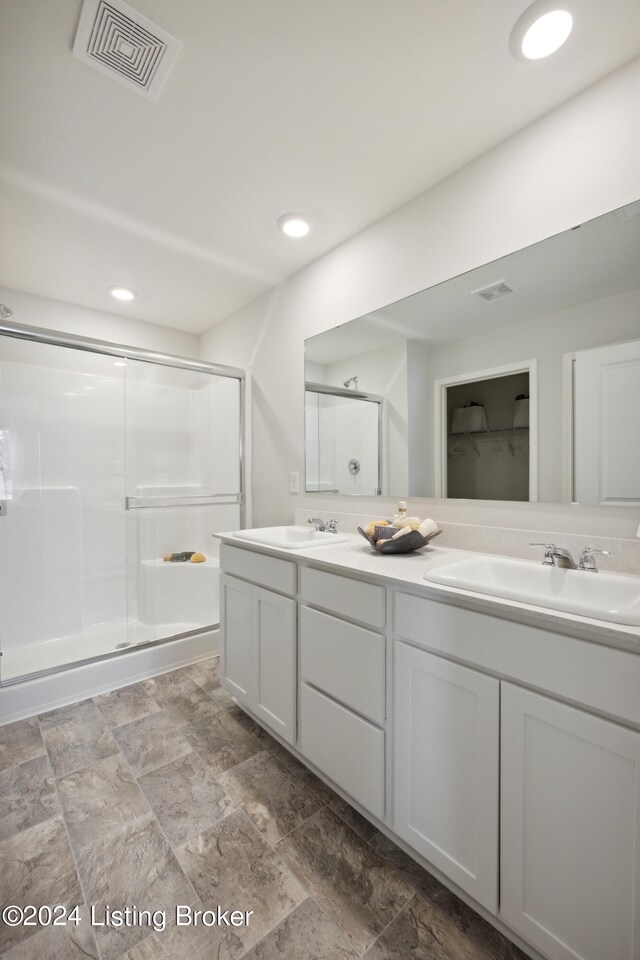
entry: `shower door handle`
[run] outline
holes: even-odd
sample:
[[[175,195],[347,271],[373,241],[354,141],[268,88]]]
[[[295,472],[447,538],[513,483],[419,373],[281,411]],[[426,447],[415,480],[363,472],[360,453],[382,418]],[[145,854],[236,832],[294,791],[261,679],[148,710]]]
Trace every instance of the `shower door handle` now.
[[[7,496],[5,475],[4,468],[0,466],[0,517],[7,515]]]
[[[126,496],[125,501],[125,507],[127,511],[142,509],[172,508],[173,507],[227,505],[241,502],[241,494],[236,493],[224,494],[180,496]]]

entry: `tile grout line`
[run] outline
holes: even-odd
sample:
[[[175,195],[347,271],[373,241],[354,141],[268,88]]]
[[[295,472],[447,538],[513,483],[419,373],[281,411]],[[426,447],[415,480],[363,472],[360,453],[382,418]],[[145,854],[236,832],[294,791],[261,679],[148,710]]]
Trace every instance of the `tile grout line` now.
[[[341,814],[330,806],[333,798],[320,803],[316,811],[281,837],[280,836],[274,844],[262,837],[276,854],[284,865],[294,874],[307,893],[307,899],[311,899],[329,922],[337,929],[344,938],[346,942],[350,942],[346,936],[335,923],[317,901],[304,882],[291,868],[276,848],[277,844],[289,837],[299,829],[305,825],[319,813],[328,807],[341,820],[343,824],[359,838],[374,853],[379,857],[381,861],[390,866],[399,873],[401,873],[400,869],[391,860],[386,857],[371,844],[371,839],[367,840],[344,818]],[[366,955],[383,935],[386,931],[409,907],[420,891],[411,878],[406,881],[413,891],[412,895],[402,907],[395,913],[391,919],[367,947],[365,951],[361,954],[354,948],[354,952],[363,958],[367,956]],[[274,760],[282,766],[290,776],[291,776],[300,784],[310,791],[312,790],[304,780],[294,772],[287,769],[274,753],[270,750],[268,746],[263,746],[262,752],[266,752],[270,753]],[[288,914],[285,918],[270,931],[263,936],[257,943],[261,942],[283,924],[292,914]],[[241,761],[233,767],[227,768],[230,770],[249,762],[254,757],[249,757],[246,761]],[[246,811],[243,804],[242,807],[243,811],[249,820],[252,822]],[[277,745],[286,750],[278,741],[274,741]],[[323,785],[330,789],[320,778],[318,778]],[[247,951],[240,956],[239,960],[246,955]],[[194,682],[198,683],[198,681],[194,679]],[[299,908],[294,908],[293,912]],[[335,794],[341,799],[340,795]],[[213,699],[209,693],[210,698]],[[255,825],[252,824],[256,830]]]
[[[39,715],[36,715],[39,729],[45,748],[52,771],[56,795],[60,811],[60,817],[62,821],[69,846],[76,873],[76,877],[84,900],[84,905],[88,915],[87,922],[89,922],[90,913],[89,904],[78,865],[76,854],[71,838],[63,806],[58,789],[58,780],[62,778],[55,778],[48,746],[44,737]],[[98,956],[98,960],[101,960],[102,956],[99,944],[92,927],[90,927]]]
[[[179,861],[174,849],[160,823],[156,814],[139,782],[124,753],[121,750],[124,762],[128,770],[151,812],[152,818],[159,830],[161,835],[167,844],[169,850],[177,865],[179,870],[192,890],[194,895],[194,902],[201,902],[190,878],[188,877]],[[150,931],[149,935],[143,938],[134,945],[136,947],[140,944],[146,942],[154,935],[154,931]],[[121,960],[132,947],[128,949],[115,960]]]
[[[221,774],[215,776],[218,778],[233,770],[245,764],[249,765],[255,758],[265,753],[279,766],[283,769],[285,773],[301,786],[313,797],[314,789],[297,778],[294,773],[288,770],[281,762],[278,757],[271,752],[267,746],[263,746],[262,750],[226,770]],[[281,836],[274,842],[261,835],[265,841],[271,848],[275,850],[275,846],[282,840],[288,837],[298,829],[304,825],[329,804],[330,801],[320,801],[318,798],[318,807],[312,813]],[[241,808],[247,812],[243,802],[240,800]]]
[[[367,948],[365,952],[362,956],[362,960],[364,960],[368,954],[383,936],[386,932],[398,919],[402,914],[407,912],[411,905],[417,898],[420,892],[416,889],[411,897],[398,912],[384,927]]]
[[[333,797],[323,800],[318,796],[318,808],[308,817],[274,842],[270,842],[260,832],[249,816],[243,804],[235,807],[235,798],[230,795],[231,809],[212,823],[208,830],[225,819],[236,810],[242,811],[254,832],[275,854],[282,865],[299,883],[306,895],[303,901],[295,907],[277,924],[263,935],[254,945],[240,955],[244,956],[283,925],[290,918],[292,914],[308,900],[312,901],[331,925],[358,956],[364,957],[388,928],[409,906],[415,898],[418,891],[415,887],[413,882],[409,880],[409,885],[414,892],[407,902],[392,918],[379,934],[375,937],[362,954],[353,946],[348,938],[317,901],[304,882],[292,869],[276,848],[277,844],[289,837],[297,830],[304,826],[323,810],[329,807],[334,815],[338,817],[346,827],[351,832],[384,862],[398,870],[400,869],[373,847],[370,841],[365,839],[340,813],[330,807]],[[152,821],[156,824],[178,866],[180,871],[195,894],[194,902],[202,902],[190,879],[185,873],[178,859],[173,845],[169,840],[143,790],[139,782],[138,777],[133,771],[127,758],[118,744],[118,753],[140,791],[151,814]],[[259,748],[256,754],[228,768],[223,773],[233,769],[249,761],[261,753],[266,753],[291,776],[293,780],[305,789],[309,794],[313,795],[314,789],[298,773],[288,769],[269,746],[263,743],[247,731],[249,736]],[[78,868],[75,852],[71,839],[58,792],[58,779],[54,775],[54,780],[61,818],[64,825],[75,867],[78,880],[86,905],[87,901],[86,896]],[[225,710],[226,704],[219,702],[192,677],[190,677],[217,707],[217,712]],[[113,729],[100,708],[91,697],[92,701],[112,734]],[[51,762],[49,751],[43,736],[40,721],[36,714],[40,732],[50,766]],[[97,760],[85,767],[72,771],[64,776],[76,774],[90,768],[101,761]],[[144,773],[158,771],[175,761],[170,761]],[[191,747],[192,752],[206,763],[205,759],[198,752],[196,748]],[[144,943],[154,935],[151,931],[148,936],[137,942],[140,944]],[[163,706],[151,698],[160,711],[164,712]],[[220,774],[215,773],[215,779],[219,782]],[[95,938],[94,938],[100,956],[100,948]],[[193,720],[181,725],[186,727]],[[283,748],[279,743],[275,741],[276,746]],[[323,786],[325,782],[318,778]],[[188,839],[185,843],[191,842]],[[123,726],[127,724],[119,724]]]
[[[306,824],[315,816],[328,806],[332,813],[340,819],[349,831],[353,833],[377,855],[384,863],[389,865],[399,872],[399,869],[389,860],[371,846],[339,813],[329,806],[330,801],[317,811],[302,824],[299,825],[285,836],[289,837],[297,830]],[[412,881],[408,880],[407,882],[413,891],[411,896],[379,933],[374,938],[361,955],[357,949],[353,948],[356,953],[363,959],[366,955],[391,924],[395,922],[398,918],[409,906],[420,892],[414,885]],[[325,916],[339,929],[340,929],[316,900],[312,893],[308,890],[310,899],[313,899]],[[299,880],[306,889],[308,889],[302,880]],[[346,934],[343,935],[348,942]]]
[[[279,843],[285,840],[328,807],[335,816],[342,822],[346,829],[355,835],[363,843],[384,863],[391,867],[400,875],[405,874],[405,870],[373,845],[378,833],[378,828],[371,824],[376,833],[368,839],[363,835],[338,811],[331,806],[335,796],[323,800],[320,795],[314,798],[318,804],[318,808],[311,814],[287,832],[274,841],[270,841],[260,832],[248,813],[242,801],[237,807],[234,796],[229,794],[230,808],[198,834],[181,844],[174,846],[169,839],[160,823],[156,814],[139,782],[138,775],[134,774],[129,762],[116,740],[118,749],[115,755],[120,757],[143,796],[150,813],[150,822],[154,822],[165,841],[175,861],[181,874],[195,895],[194,903],[202,903],[190,879],[183,869],[176,855],[176,849],[185,845],[198,836],[214,827],[236,811],[242,811],[257,835],[275,854],[277,858],[286,869],[298,882],[306,895],[303,900],[288,913],[283,919],[267,932],[252,946],[239,955],[238,960],[247,955],[291,918],[292,914],[310,900],[323,915],[332,928],[336,930],[351,950],[360,957],[365,958],[390,927],[402,915],[407,913],[417,896],[421,894],[420,885],[416,883],[410,875],[406,877],[405,881],[413,893],[406,902],[375,937],[362,953],[354,946],[346,935],[318,902],[303,880],[292,869],[276,848]],[[294,761],[298,760],[281,744],[265,731],[271,745],[257,738],[249,731],[242,729],[242,733],[246,735],[259,748],[255,754],[227,768],[222,774],[214,773],[215,780],[220,784],[220,779],[227,771],[231,771],[244,764],[249,764],[251,760],[263,753],[267,753],[277,765],[283,768],[288,775],[310,795],[314,795],[314,787],[305,781],[304,776],[307,770],[313,777],[317,776],[302,764],[302,770],[290,769],[278,755],[274,747],[285,751]],[[66,833],[74,864],[78,881],[85,905],[87,908],[87,898],[78,868],[75,850],[72,842],[58,789],[58,781],[64,777],[74,775],[90,769],[107,757],[96,760],[86,766],[66,773],[59,777],[54,776],[49,749],[44,738],[39,715],[35,714],[45,753],[52,775],[59,808],[59,813],[44,819],[53,819],[60,815]],[[211,691],[205,690],[192,674],[187,674],[195,686],[205,694],[215,707],[215,714],[224,712],[234,705],[232,699],[228,704],[214,697],[213,692],[219,689],[225,690],[220,683]],[[85,698],[92,702],[112,736],[114,727],[109,724],[107,718],[94,698]],[[484,956],[493,935],[498,932],[496,928],[492,928],[486,940],[479,945],[483,953],[482,960],[488,960],[488,955]],[[175,761],[170,760],[140,775],[141,778],[147,774],[161,770]],[[189,744],[191,748],[190,752],[199,758],[210,769],[207,762],[197,749]],[[148,935],[133,946],[136,947],[150,940],[155,933],[151,930]],[[151,696],[150,698],[158,710],[168,716],[164,707]],[[175,725],[178,732],[195,721],[190,720],[185,723]],[[317,778],[321,786],[326,786],[327,790],[334,792],[321,778]],[[100,957],[100,947],[94,934],[95,945]],[[429,875],[429,871],[416,862],[416,867],[423,870]],[[346,803],[339,794],[335,794],[336,798]],[[202,662],[218,659],[217,655]],[[115,728],[124,726],[127,724],[116,724]],[[155,715],[152,713],[144,715],[147,717]],[[187,758],[188,754],[177,760]],[[208,718],[202,718],[202,723]],[[258,724],[259,729],[265,730]],[[76,703],[83,703],[82,699]],[[170,676],[172,670],[166,675]],[[426,899],[431,900],[427,895]],[[127,721],[132,723],[137,721]],[[142,717],[137,719],[146,719]]]
[[[241,811],[244,815],[258,837],[270,848],[284,868],[300,883],[301,888],[305,891],[306,895],[304,900],[290,911],[275,927],[265,933],[263,937],[247,951],[243,952],[240,957],[244,956],[248,952],[260,942],[270,935],[275,930],[283,924],[300,905],[310,898],[315,903],[330,923],[339,930],[339,929],[331,919],[312,896],[306,886],[281,856],[275,848],[275,844],[270,843],[260,832],[249,816],[242,803],[239,807],[235,805],[235,799],[231,796],[230,798],[232,806],[230,810],[226,812],[223,816],[214,821],[206,830],[211,829],[225,819],[234,812]],[[152,815],[169,847],[169,848],[177,863],[180,870],[183,874],[190,885],[194,893],[196,902],[202,902],[190,879],[185,873],[178,859],[174,848],[169,839],[165,833],[138,780],[138,778],[132,769],[126,757],[118,744],[119,752],[143,796],[147,805],[151,810]],[[223,773],[233,769],[250,760],[261,753],[267,753],[286,770],[275,755],[269,750],[267,746],[263,744],[249,733],[248,734],[258,747],[262,748],[255,754],[243,761],[228,768]],[[282,837],[280,837],[276,843],[288,836],[297,829],[306,823],[326,806],[327,806],[329,801],[324,802],[319,804],[318,809],[301,823],[299,824]],[[298,783],[311,792],[311,788],[300,779],[291,771],[285,771]],[[207,691],[203,691],[218,707],[218,712],[225,710],[225,705],[217,703]],[[175,761],[168,761],[168,764],[162,764],[151,771],[146,771],[146,773],[155,772]],[[95,704],[101,715],[109,727],[110,731],[113,729],[102,712],[97,704]],[[192,752],[194,753],[206,764],[205,758],[201,756],[195,747],[192,747]],[[147,937],[143,938],[139,943],[143,943],[151,939],[154,933],[150,933]],[[184,846],[196,837],[193,837],[178,846]],[[164,712],[163,706],[154,701],[158,706],[160,711]],[[219,783],[220,774],[213,774]],[[72,852],[75,861],[75,852],[71,846]],[[199,689],[203,689],[195,680],[193,681],[198,685]],[[124,726],[127,724],[122,724],[118,726]],[[190,724],[184,724],[181,726],[186,726]],[[69,836],[69,842],[71,845],[71,840]],[[57,781],[56,783],[56,793],[57,791]],[[86,901],[86,894],[85,896],[85,903]]]
[[[40,822],[44,822],[60,818],[67,840],[75,872],[76,879],[82,895],[87,916],[87,923],[89,919],[89,904],[79,868],[75,847],[72,841],[63,805],[59,794],[58,781],[64,778],[85,772],[109,757],[103,757],[96,759],[84,766],[66,772],[59,776],[55,774],[49,748],[43,733],[43,729],[39,713],[34,713],[31,719],[36,721],[44,751],[39,757],[46,758],[50,770],[58,808],[56,813]],[[94,697],[87,697],[64,706],[72,707],[83,702],[90,701],[97,710],[104,723],[117,746],[117,753],[109,755],[119,757],[125,765],[142,796],[149,810],[151,817],[150,823],[154,821],[167,845],[169,850],[176,863],[179,870],[194,894],[193,903],[201,903],[200,898],[191,881],[184,871],[177,857],[173,846],[170,842],[157,817],[155,812],[131,767],[126,756],[112,733],[114,728],[96,702]],[[19,947],[32,938],[27,937],[12,946],[8,952],[3,952],[1,958],[8,957],[15,947]],[[98,939],[92,929],[94,945],[99,959],[103,958]],[[218,706],[218,710],[224,709],[224,705],[219,703],[212,698],[210,694],[198,684],[196,685]],[[144,943],[154,935],[151,931],[148,936],[141,939],[136,945]],[[158,708],[158,712],[164,712],[163,707],[151,698]],[[40,927],[30,936],[36,936],[45,927]],[[206,762],[190,744],[191,751]],[[213,822],[212,826],[224,819],[227,814]],[[162,764],[151,772],[161,768],[168,764]],[[10,765],[20,767],[20,763]],[[229,812],[233,812],[237,808],[233,807]],[[128,949],[120,957],[128,953]],[[119,687],[114,690],[123,689]],[[115,725],[122,726],[127,724]],[[107,691],[111,693],[116,691]],[[146,714],[149,716],[154,714]]]
[[[282,927],[292,916],[295,912],[306,904],[310,900],[319,906],[311,895],[308,892],[307,895],[303,901],[295,907],[270,930],[265,933],[259,940],[236,958],[236,960],[242,960],[252,951],[258,948],[260,944]]]
[[[126,763],[129,770],[137,785],[144,797],[148,805],[151,809],[154,818],[164,838],[167,843],[172,854],[176,861],[181,872],[191,887],[193,891],[194,895],[194,901],[192,902],[203,903],[199,895],[195,889],[191,880],[185,872],[178,858],[175,850],[169,839],[163,829],[152,807],[148,800],[144,791],[139,782],[137,777],[129,765],[126,757],[124,757]],[[260,838],[264,840],[259,832],[247,814],[243,807],[236,807],[234,804],[235,802],[232,796],[228,798],[231,800],[231,808],[220,817],[217,819],[208,827],[203,831],[191,838],[185,841],[186,842],[178,846],[183,847],[190,842],[195,839],[203,833],[211,829],[215,826],[220,823],[235,812],[239,811],[243,813],[253,829],[254,829]],[[196,748],[192,747],[192,752],[204,763],[208,766],[206,760],[198,752]],[[154,772],[158,770],[162,769],[163,766],[167,766],[176,761],[168,761],[168,764],[163,764],[152,771],[146,771],[149,772]],[[144,943],[151,939],[154,934],[150,933],[147,937],[143,938],[139,943],[140,944]],[[219,774],[214,774],[215,779],[219,782]],[[247,951],[244,951],[237,960],[241,960],[241,957],[244,956]],[[290,914],[287,914],[287,917],[284,918],[282,922],[284,922]],[[121,957],[125,955],[123,953],[120,958],[116,958],[116,960],[121,960]],[[159,704],[161,712],[164,709]],[[223,705],[220,705],[220,709],[224,709]],[[268,931],[268,933],[264,935],[267,936],[272,931]],[[189,724],[185,724],[182,726],[186,726]],[[293,870],[289,872],[293,874]],[[288,865],[285,864],[289,870]],[[295,906],[293,910],[297,909]],[[208,693],[207,696],[211,696]],[[238,767],[238,764],[234,765]],[[308,898],[308,893],[306,899]],[[280,925],[278,924],[276,927]],[[203,692],[207,693],[206,691]]]
[[[162,712],[162,708],[152,697],[153,702],[158,708],[158,710],[148,714],[139,717],[132,721],[128,721],[125,723],[115,724],[111,724],[98,703],[95,702],[95,698],[92,697],[94,704],[100,713],[113,736],[113,730],[126,725],[131,722],[136,722],[139,720],[145,719],[157,712]],[[108,695],[122,689],[128,689],[125,687],[121,688],[117,688],[113,691],[108,691],[107,695]],[[98,696],[103,696],[106,694],[102,694]]]
[[[266,933],[251,947],[240,955],[239,960],[268,936],[277,929],[309,898],[313,899],[305,884],[300,879],[297,875],[275,849],[262,835],[256,826],[243,808],[238,811],[243,814],[250,826],[257,836],[269,849],[276,856],[278,860],[286,870],[300,885],[306,894],[305,898],[290,911],[285,917]]]
[[[377,941],[381,938],[384,933],[398,918],[401,914],[407,910],[409,906],[416,898],[421,891],[414,883],[411,877],[406,880],[413,890],[413,894],[377,936],[367,949],[363,957],[369,952]],[[366,840],[358,834],[352,826],[344,819],[338,811],[331,810],[349,828],[360,837],[367,846],[386,864],[391,866],[399,873],[401,873],[400,869],[392,861],[386,857],[371,844],[371,840]]]
[[[192,902],[201,902],[200,898],[191,881],[184,871],[177,857],[174,849],[163,829],[158,819],[156,814],[139,782],[137,777],[132,769],[126,756],[118,743],[118,753],[111,756],[119,755],[126,767],[139,790],[151,814],[152,820],[149,822],[155,822],[171,853],[181,873],[192,890],[195,898]],[[76,873],[85,901],[85,905],[88,910],[88,902],[77,863],[76,854],[70,835],[66,821],[62,804],[58,792],[58,780],[63,778],[54,778],[54,781],[62,818],[76,869]],[[71,776],[89,769],[102,761],[98,760],[88,766],[64,775],[65,776]],[[110,732],[112,728],[100,710],[99,706],[94,703]],[[148,935],[137,942],[134,946],[145,942],[151,938],[154,932],[152,930]],[[94,933],[94,939],[100,960],[102,956],[98,939]],[[42,738],[49,761],[51,763],[46,743],[43,736]],[[127,948],[116,960],[120,960],[131,948]],[[42,736],[42,731],[39,718],[38,716],[38,723],[41,735]],[[161,766],[149,772],[153,772],[168,764],[162,764]],[[104,760],[110,758],[100,758]]]

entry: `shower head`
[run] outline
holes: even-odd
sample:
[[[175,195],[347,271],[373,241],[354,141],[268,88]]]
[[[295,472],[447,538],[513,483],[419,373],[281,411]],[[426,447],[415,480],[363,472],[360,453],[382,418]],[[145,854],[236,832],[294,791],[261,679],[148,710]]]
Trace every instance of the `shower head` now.
[[[344,387],[349,390],[353,384],[353,389],[357,389],[359,379],[356,375],[343,382]]]
[[[9,308],[3,304],[0,304],[0,319],[4,320],[8,319],[13,316],[13,311]]]

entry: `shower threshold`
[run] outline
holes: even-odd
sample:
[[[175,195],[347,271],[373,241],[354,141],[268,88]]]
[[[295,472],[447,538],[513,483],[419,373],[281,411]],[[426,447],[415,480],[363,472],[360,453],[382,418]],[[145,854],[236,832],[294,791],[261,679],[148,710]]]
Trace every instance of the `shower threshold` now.
[[[212,625],[192,622],[178,622],[155,624],[143,623],[139,620],[95,625],[80,633],[30,644],[17,649],[3,650],[0,679],[2,683],[12,682],[24,677],[44,674],[110,655],[129,652],[139,646],[212,629]]]

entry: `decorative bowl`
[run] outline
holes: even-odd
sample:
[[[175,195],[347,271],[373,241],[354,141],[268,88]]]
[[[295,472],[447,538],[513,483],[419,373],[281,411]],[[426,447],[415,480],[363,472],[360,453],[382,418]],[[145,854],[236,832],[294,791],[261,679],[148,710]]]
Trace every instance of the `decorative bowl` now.
[[[439,529],[427,537],[425,537],[416,530],[409,533],[398,539],[382,539],[376,540],[368,535],[361,527],[358,527],[358,531],[369,543],[376,553],[389,554],[400,554],[412,552],[425,546],[435,537],[439,535],[442,531]]]

